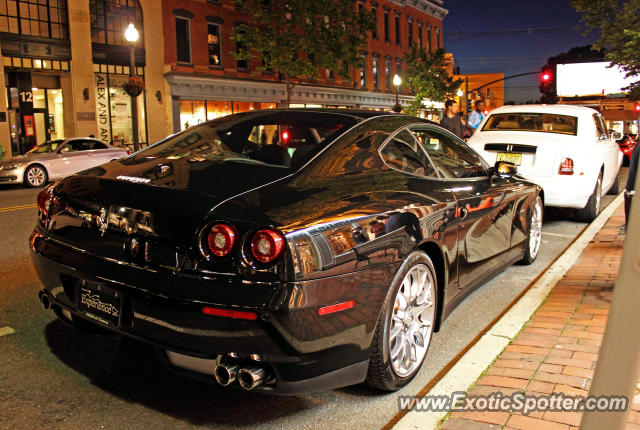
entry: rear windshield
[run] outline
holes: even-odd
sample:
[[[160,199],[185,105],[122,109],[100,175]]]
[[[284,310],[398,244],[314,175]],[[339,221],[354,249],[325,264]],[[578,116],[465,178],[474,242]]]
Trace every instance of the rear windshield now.
[[[219,162],[228,161],[242,163],[268,165],[285,169],[299,166],[340,134],[357,123],[359,118],[336,114],[300,112],[253,112],[253,113],[233,115],[195,126],[168,138],[136,154],[136,158],[160,157],[170,159],[181,159],[185,158],[189,161],[212,161]]]
[[[524,131],[541,132],[573,135],[577,135],[577,117],[572,116],[538,113],[503,113],[503,114],[491,114],[481,131]]]

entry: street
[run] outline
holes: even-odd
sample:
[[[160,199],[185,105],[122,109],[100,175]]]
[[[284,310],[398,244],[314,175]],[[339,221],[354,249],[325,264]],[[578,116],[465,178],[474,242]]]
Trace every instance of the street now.
[[[35,199],[38,191],[21,187],[0,186],[0,236],[4,240],[0,252],[0,399],[0,429],[42,428],[173,428],[249,428],[290,429],[313,428],[382,428],[398,411],[397,395],[415,395],[489,323],[542,271],[547,267],[584,228],[586,224],[571,221],[572,210],[547,209],[543,226],[543,245],[539,258],[532,266],[513,266],[468,297],[444,323],[440,332],[435,334],[422,369],[414,381],[397,393],[379,393],[360,385],[311,395],[279,397],[223,388],[214,383],[206,384],[175,375],[163,368],[151,347],[128,339],[102,335],[77,333],[57,320],[52,312],[43,310],[36,296],[41,287],[30,259],[27,242],[36,221]],[[621,184],[625,184],[627,168],[622,169]],[[602,205],[607,205],[615,196],[605,196]]]

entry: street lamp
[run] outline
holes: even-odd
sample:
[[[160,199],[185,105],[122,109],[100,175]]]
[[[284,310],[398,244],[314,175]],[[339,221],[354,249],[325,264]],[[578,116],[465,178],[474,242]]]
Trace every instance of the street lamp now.
[[[399,75],[396,73],[393,78],[393,84],[396,88],[396,94],[395,100],[396,102],[392,109],[393,109],[394,112],[401,112],[402,108],[400,104],[399,103],[399,86],[401,85],[402,81]]]
[[[457,93],[456,94],[460,99],[464,94],[463,90],[462,89],[458,89]]]
[[[133,23],[130,23],[125,31],[125,39],[129,42],[130,70],[130,77],[136,77],[135,64],[135,46],[139,36],[139,34]],[[132,129],[132,136],[134,151],[139,151],[138,121],[137,96],[132,94],[131,97],[131,107]]]

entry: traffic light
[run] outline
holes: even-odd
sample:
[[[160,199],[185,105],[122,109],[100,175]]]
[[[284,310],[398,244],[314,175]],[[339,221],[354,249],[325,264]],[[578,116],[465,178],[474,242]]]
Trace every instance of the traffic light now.
[[[639,113],[640,113],[640,103],[636,103],[635,106],[635,111]]]
[[[543,83],[547,83],[550,82],[551,78],[551,73],[547,71],[546,71],[541,74],[540,78]]]

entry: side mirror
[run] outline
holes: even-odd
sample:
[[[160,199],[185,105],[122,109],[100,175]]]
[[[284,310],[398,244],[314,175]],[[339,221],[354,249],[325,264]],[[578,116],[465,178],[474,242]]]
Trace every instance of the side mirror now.
[[[493,173],[497,176],[504,178],[509,178],[513,176],[517,173],[517,167],[514,163],[506,161],[497,161],[493,169]]]
[[[613,132],[612,134],[612,138],[615,140],[620,140],[622,138],[622,134],[618,132]]]

